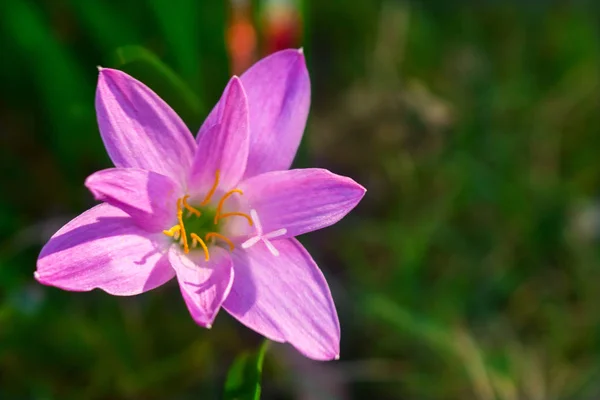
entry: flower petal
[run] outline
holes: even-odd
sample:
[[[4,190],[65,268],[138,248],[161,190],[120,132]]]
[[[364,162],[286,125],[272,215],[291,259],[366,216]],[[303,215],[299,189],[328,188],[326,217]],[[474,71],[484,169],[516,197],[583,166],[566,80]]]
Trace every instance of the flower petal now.
[[[188,183],[189,192],[194,193],[211,188],[215,178],[215,173],[219,169],[219,187],[225,190],[229,190],[240,181],[245,171],[248,153],[249,141],[248,103],[240,78],[233,77],[226,88],[216,108],[216,117],[213,125],[202,130],[199,135],[198,145]]]
[[[85,184],[97,200],[103,201],[121,209],[131,216],[136,224],[149,232],[159,232],[173,225],[176,214],[176,200],[180,193],[178,185],[169,178],[157,173],[135,168],[114,168],[100,171],[93,174],[87,178]]]
[[[240,77],[248,98],[250,129],[250,148],[244,177],[248,178],[261,173],[276,170],[285,170],[289,168],[295,156],[305,128],[310,105],[310,82],[304,55],[301,50],[287,49],[273,54],[259,61]],[[216,112],[221,106],[217,104],[201,128],[200,135],[216,122]]]
[[[96,96],[96,110],[100,132],[108,153],[116,167],[130,167],[144,169],[166,175],[179,182],[183,182],[192,161],[195,148],[194,138],[178,115],[157,95],[145,85],[121,71],[104,68],[100,70]]]
[[[193,251],[188,254],[184,254],[179,246],[173,245],[169,252],[169,259],[176,272],[182,295],[195,322],[204,327],[210,328],[220,308],[223,301],[227,296],[232,286],[234,276],[231,257],[226,250],[216,247],[210,247],[210,261],[206,262],[204,258],[204,253],[200,251]]]
[[[237,250],[232,253],[236,278],[230,293],[223,305],[228,312],[246,326],[274,341],[287,341],[308,357],[318,360],[330,360],[338,357],[339,353],[340,331],[338,318],[327,282],[315,262],[301,244],[295,239],[285,239],[272,242],[279,249],[280,256],[276,257],[260,243],[244,251]]]
[[[169,243],[163,234],[149,234],[133,223],[133,219],[119,208],[103,203],[85,212],[68,223],[55,234],[43,248],[38,259],[35,277],[40,283],[71,291],[87,291],[98,288],[111,294],[123,296],[134,295],[153,289],[167,282],[175,275],[169,263],[165,250]]]
[[[329,226],[337,222],[356,206],[363,196],[366,190],[352,179],[334,174],[324,169],[296,169],[285,171],[275,171],[259,175],[242,182],[239,187],[244,193],[244,200],[247,204],[249,209],[255,209],[259,217],[263,232],[267,234],[282,229],[286,229],[285,237],[292,237]]]

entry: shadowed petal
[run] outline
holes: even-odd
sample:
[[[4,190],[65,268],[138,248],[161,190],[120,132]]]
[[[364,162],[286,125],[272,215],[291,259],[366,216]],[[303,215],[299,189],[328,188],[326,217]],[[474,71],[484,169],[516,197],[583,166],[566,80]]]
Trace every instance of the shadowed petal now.
[[[148,87],[121,71],[105,68],[100,70],[96,96],[96,110],[100,132],[108,153],[116,167],[128,167],[139,168],[159,173],[170,177],[178,182],[183,182],[192,161],[195,145],[193,137],[179,116],[160,98]]]
[[[244,199],[250,209],[255,209],[262,225],[262,230],[266,233],[276,231],[283,228],[287,231],[284,237],[292,237],[329,226],[337,222],[356,206],[364,195],[365,189],[350,178],[337,175],[323,169],[297,169],[293,170],[268,172],[244,181],[238,186],[244,193]]]
[[[104,203],[89,210],[69,222],[52,237],[42,250],[37,263],[36,279],[41,283],[72,291],[87,291],[98,288],[111,294],[123,296],[134,295],[153,289],[167,282],[175,275],[168,261],[165,250],[169,243],[163,234],[149,234],[133,223],[132,218],[120,209]]]
[[[178,185],[164,175],[135,168],[114,168],[100,171],[93,174],[87,178],[85,184],[97,200],[103,201],[121,209],[130,215],[137,225],[150,232],[160,232],[176,222],[176,200],[180,193]]]
[[[235,250],[233,256],[236,278],[230,293],[223,305],[227,311],[245,325],[268,338],[275,341],[287,341],[308,357],[318,360],[330,360],[338,357],[340,336],[339,322],[330,291],[323,275],[308,253],[296,239],[285,239],[272,242],[280,254],[277,258],[265,247],[258,244],[245,251]]]
[[[227,296],[231,288],[234,276],[231,257],[226,250],[214,246],[210,248],[210,261],[206,262],[202,251],[193,251],[186,255],[179,246],[173,245],[169,252],[169,259],[176,272],[182,295],[195,322],[204,327],[210,328],[220,308],[223,301]]]
[[[291,49],[275,53],[259,61],[244,73],[241,78],[248,100],[250,128],[250,146],[245,174],[246,178],[268,171],[288,169],[291,165],[301,140],[306,124],[310,103],[310,82],[304,56],[301,50]],[[201,128],[199,136],[216,122],[216,114],[221,105],[217,104]]]
[[[248,106],[246,95],[239,78],[233,77],[226,88],[216,109],[217,115],[213,125],[204,130],[199,138],[197,150],[195,155],[191,173],[188,183],[189,192],[194,193],[211,188],[215,179],[215,171],[220,170],[219,187],[223,190],[229,190],[240,181],[245,171],[247,160],[249,141]]]

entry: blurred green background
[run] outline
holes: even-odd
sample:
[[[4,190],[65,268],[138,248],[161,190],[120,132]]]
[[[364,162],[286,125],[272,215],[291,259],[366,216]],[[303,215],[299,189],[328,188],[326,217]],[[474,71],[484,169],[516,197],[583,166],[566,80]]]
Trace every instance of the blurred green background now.
[[[221,399],[226,372],[237,353],[258,348],[262,339],[222,312],[210,331],[194,325],[174,283],[135,298],[115,298],[102,292],[70,293],[37,284],[32,277],[40,247],[64,223],[95,203],[82,183],[91,172],[111,166],[98,134],[93,103],[98,65],[123,69],[147,83],[178,111],[195,133],[232,74],[242,72],[251,62],[279,48],[304,46],[311,76],[313,96],[310,120],[296,165],[323,167],[352,177],[369,189],[366,198],[353,213],[335,226],[302,238],[329,280],[342,324],[342,353],[339,362],[317,363],[303,358],[287,345],[272,345],[267,353],[263,379],[263,399],[600,399],[600,126],[600,5],[595,1],[469,1],[315,0],[289,1],[127,0],[1,0],[0,11],[0,399]]]

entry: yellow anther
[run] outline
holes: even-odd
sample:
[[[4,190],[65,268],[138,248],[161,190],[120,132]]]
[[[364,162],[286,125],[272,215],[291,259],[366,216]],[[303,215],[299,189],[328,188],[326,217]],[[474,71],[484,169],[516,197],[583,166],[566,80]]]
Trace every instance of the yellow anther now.
[[[190,196],[191,195],[187,195],[183,197],[183,207],[184,207],[191,213],[199,217],[201,216],[201,212],[195,208],[191,206],[187,203],[187,200]]]
[[[167,230],[163,230],[163,234],[173,238],[183,246],[183,250],[185,254],[189,254],[190,250],[190,243],[188,243],[188,239],[183,219],[183,215],[184,209],[198,217],[202,215],[201,211],[189,205],[187,202],[191,195],[185,195],[184,197],[177,199],[177,218],[178,224]],[[195,248],[199,243],[203,250],[206,262],[210,260],[210,256],[208,247],[206,243],[210,238],[216,238],[227,243],[232,252],[235,248],[233,242],[223,235],[216,232],[211,232],[207,233],[204,240],[196,233],[190,232],[191,246]],[[246,218],[251,227],[253,224],[252,218],[248,215],[240,212],[221,213],[225,200],[234,193],[243,194],[240,189],[234,189],[224,194],[219,201],[214,220],[215,225],[219,219],[234,216],[240,216]],[[202,204],[209,203],[219,183],[219,171],[217,171],[215,183]]]
[[[218,238],[226,242],[229,246],[231,251],[233,251],[235,247],[232,241],[223,235],[220,234],[215,232],[210,232],[206,234],[205,239],[207,241],[210,239],[208,238],[214,237]]]
[[[220,217],[221,211],[225,201],[228,197],[235,193],[237,193],[241,195],[243,195],[243,194],[242,190],[238,189],[233,189],[223,195],[218,204],[215,217],[214,218],[214,224],[217,224]]]
[[[177,200],[177,216],[180,228],[181,237],[183,242],[184,251],[185,255],[189,253],[189,249],[185,227],[183,221],[183,211],[181,206],[182,204],[182,200],[181,198]]]
[[[250,226],[253,226],[252,218],[248,215],[244,213],[238,212],[229,212],[231,213],[226,213],[221,215],[217,214],[215,217],[216,221],[217,220],[233,216],[238,216],[246,218]]]
[[[181,229],[180,225],[176,225],[167,230],[163,230],[163,234],[164,234],[170,237],[174,237],[175,235],[175,234],[179,233],[180,229]]]
[[[191,232],[190,237],[192,238],[193,242],[192,242],[194,247],[198,242],[200,244],[203,249],[205,256],[205,261],[209,261],[210,257],[208,248],[205,243],[197,234]]]
[[[202,206],[207,205],[210,201],[218,186],[219,182],[219,177],[220,173],[218,169],[215,174],[215,181],[211,189],[204,200],[203,201],[200,205]]]

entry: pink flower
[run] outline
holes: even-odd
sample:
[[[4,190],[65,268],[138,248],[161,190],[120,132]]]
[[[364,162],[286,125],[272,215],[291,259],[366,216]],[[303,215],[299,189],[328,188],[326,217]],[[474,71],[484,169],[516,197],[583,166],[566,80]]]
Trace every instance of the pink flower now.
[[[41,251],[34,276],[39,282],[72,291],[87,291],[97,288],[118,296],[136,295],[155,288],[176,277],[183,297],[193,318],[199,325],[210,328],[221,306],[242,323],[273,341],[290,343],[306,356],[317,360],[329,360],[339,357],[340,328],[330,291],[321,271],[295,236],[334,224],[355,207],[366,191],[354,181],[322,169],[289,169],[305,128],[310,102],[310,84],[303,54],[297,50],[285,50],[261,60],[240,77],[232,78],[219,101],[202,126],[196,140],[173,110],[146,86],[121,71],[101,68],[95,100],[100,132],[108,153],[116,168],[99,171],[86,179],[86,185],[98,200],[103,202],[70,221],[53,236]]]

